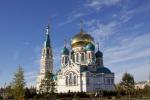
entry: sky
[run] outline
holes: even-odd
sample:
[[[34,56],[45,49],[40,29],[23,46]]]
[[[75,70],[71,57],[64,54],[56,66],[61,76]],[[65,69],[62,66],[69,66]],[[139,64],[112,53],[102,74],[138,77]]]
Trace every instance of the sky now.
[[[45,39],[45,28],[50,21],[51,29],[51,43],[53,48],[54,62],[54,71],[56,72],[60,67],[60,52],[64,44],[64,39],[66,39],[68,43],[68,48],[70,48],[70,41],[72,37],[80,31],[80,21],[83,20],[83,27],[86,32],[94,37],[96,42],[99,42],[100,46],[100,50],[103,52],[104,58],[104,65],[110,69],[111,71],[115,73],[115,83],[120,83],[123,73],[128,72],[132,74],[136,82],[148,80],[150,69],[150,5],[150,0],[0,0],[0,87],[3,87],[5,83],[9,85],[18,67],[18,66],[22,66],[24,70],[25,80],[27,86],[35,86],[38,72],[39,74],[41,52]]]

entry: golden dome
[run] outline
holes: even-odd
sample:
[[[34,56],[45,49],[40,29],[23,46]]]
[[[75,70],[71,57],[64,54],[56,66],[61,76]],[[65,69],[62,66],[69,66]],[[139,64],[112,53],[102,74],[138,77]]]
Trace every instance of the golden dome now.
[[[81,46],[85,46],[90,43],[94,44],[94,40],[91,36],[91,35],[88,34],[81,30],[79,33],[74,36],[71,40],[71,44],[72,48],[74,47]]]

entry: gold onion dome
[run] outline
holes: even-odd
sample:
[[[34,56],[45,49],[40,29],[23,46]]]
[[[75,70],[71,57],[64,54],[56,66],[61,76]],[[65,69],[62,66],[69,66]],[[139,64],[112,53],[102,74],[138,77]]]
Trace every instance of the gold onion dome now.
[[[94,39],[91,37],[92,36],[82,31],[80,32],[72,38],[71,43],[72,48],[73,47],[80,46],[85,46],[90,43],[94,44]]]
[[[81,24],[81,28],[79,33],[74,36],[71,40],[71,44],[72,48],[79,46],[85,46],[90,43],[94,44],[94,40],[92,36],[83,31],[82,25]]]

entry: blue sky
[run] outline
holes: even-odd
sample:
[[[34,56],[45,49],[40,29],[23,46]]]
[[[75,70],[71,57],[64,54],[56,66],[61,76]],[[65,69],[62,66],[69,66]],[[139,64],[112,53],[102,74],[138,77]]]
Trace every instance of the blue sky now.
[[[39,60],[40,60],[41,52],[45,38],[45,28],[50,18],[51,30],[51,36],[54,58],[54,69],[57,70],[60,68],[60,51],[64,44],[64,39],[67,39],[69,47],[71,37],[72,37],[79,32],[79,26],[80,20],[83,20],[84,26],[84,30],[93,36],[100,44],[100,48],[104,55],[104,62],[105,66],[109,68],[113,72],[115,72],[115,80],[117,84],[120,81],[123,73],[128,72],[134,75],[135,81],[143,81],[148,80],[148,75],[150,71],[150,5],[150,0],[0,0],[0,47],[1,45],[0,54],[0,86],[3,86],[5,82],[8,84],[12,81],[12,78],[15,72],[19,65],[23,66],[25,72],[25,76],[26,82],[28,86],[35,85],[36,81],[36,77],[40,67]]]

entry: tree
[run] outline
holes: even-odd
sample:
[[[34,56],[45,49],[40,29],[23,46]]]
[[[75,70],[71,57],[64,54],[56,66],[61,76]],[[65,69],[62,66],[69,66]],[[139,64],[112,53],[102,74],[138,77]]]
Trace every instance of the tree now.
[[[134,92],[134,78],[132,74],[131,76],[131,74],[126,72],[125,74],[124,72],[124,76],[123,74],[122,80],[120,84],[123,88],[129,95],[129,99],[130,97],[130,93],[133,92]]]
[[[122,80],[120,84],[125,88],[134,88],[134,78],[132,74],[131,76],[131,74],[126,72],[126,74],[125,72],[122,78]]]
[[[26,87],[25,90],[25,97],[26,99],[33,98],[37,95],[36,92],[36,88],[34,87],[29,87],[31,88]]]
[[[115,88],[116,87],[117,96],[119,97],[125,95],[125,91],[121,85],[120,84],[116,84]]]
[[[53,74],[49,72],[46,72],[44,79],[41,81],[40,88],[40,93],[45,94],[47,97],[48,98],[56,92],[56,87],[55,89],[56,84],[53,79]]]
[[[24,90],[25,83],[24,78],[24,72],[22,67],[20,65],[18,69],[17,70],[17,71],[14,75],[13,81],[12,81],[11,85],[13,96],[14,96],[16,100],[24,100],[25,93]]]

